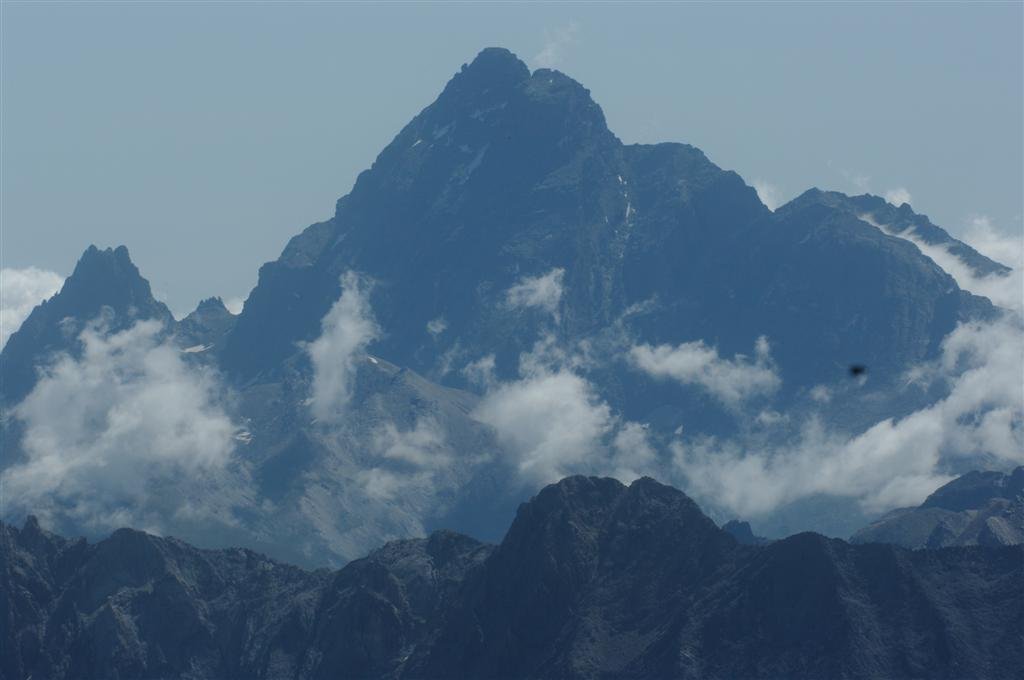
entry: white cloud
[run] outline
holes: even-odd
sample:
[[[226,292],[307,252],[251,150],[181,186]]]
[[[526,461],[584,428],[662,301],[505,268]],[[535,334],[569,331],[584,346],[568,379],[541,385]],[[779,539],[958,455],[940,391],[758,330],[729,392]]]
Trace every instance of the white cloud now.
[[[437,317],[427,322],[426,329],[429,334],[435,338],[441,334],[447,329],[448,325],[446,321],[443,317]]]
[[[522,475],[540,482],[556,481],[583,464],[588,456],[600,453],[601,438],[613,428],[611,409],[601,400],[587,381],[569,370],[561,368],[536,372],[517,381],[503,384],[486,394],[473,413],[474,418],[495,428],[500,443],[516,457],[516,466]]]
[[[368,449],[378,458],[378,464],[359,471],[356,476],[368,497],[375,500],[389,501],[400,495],[407,496],[414,492],[418,495],[436,493],[435,474],[450,467],[455,461],[454,455],[447,443],[444,429],[433,417],[419,417],[411,429],[401,431],[393,422],[388,422],[376,432]]]
[[[374,448],[383,458],[406,463],[421,468],[435,468],[447,466],[453,460],[447,448],[443,430],[434,418],[425,417],[417,420],[413,428],[402,432],[392,423],[388,423],[375,435]]]
[[[534,57],[532,61],[535,68],[556,68],[561,64],[568,49],[577,44],[579,28],[575,22],[571,22],[567,25],[552,31],[545,31],[545,42],[541,50]]]
[[[812,400],[819,403],[827,403],[831,401],[832,397],[832,391],[827,385],[816,385],[810,390],[809,395]]]
[[[762,179],[756,179],[753,183],[753,187],[762,203],[774,212],[782,202],[778,188],[774,185]]]
[[[610,465],[611,469],[608,474],[627,484],[640,477],[647,475],[652,476],[656,474],[659,468],[657,452],[650,442],[648,429],[647,425],[634,422],[626,422],[616,433],[612,442],[613,450],[613,456]]]
[[[494,354],[490,354],[466,365],[462,370],[463,375],[472,383],[482,387],[486,387],[494,383],[494,373],[496,365],[496,360]]]
[[[65,278],[54,272],[33,267],[22,269],[8,268],[0,269],[0,350],[5,345],[7,340],[21,325],[31,312],[35,306],[54,295],[60,288]]]
[[[8,505],[53,519],[65,516],[81,526],[107,529],[126,524],[158,531],[165,523],[177,519],[194,520],[209,513],[229,522],[224,504],[229,500],[223,493],[205,494],[231,459],[237,428],[219,404],[222,394],[214,373],[186,365],[177,348],[161,340],[163,329],[158,321],[144,321],[116,334],[107,335],[94,323],[79,334],[84,348],[80,359],[63,354],[44,370],[35,388],[12,412],[25,426],[22,444],[25,459],[4,472],[3,483]]]
[[[705,501],[746,517],[764,514],[784,504],[818,493],[857,499],[866,510],[875,512],[920,503],[930,492],[950,479],[949,470],[1024,464],[1024,336],[1019,318],[1008,315],[994,323],[961,325],[944,340],[940,360],[917,371],[918,379],[948,383],[947,397],[899,420],[887,419],[852,437],[828,430],[815,416],[806,420],[797,438],[784,444],[766,444],[764,440],[720,440],[704,437],[673,443],[674,460],[689,489]]]
[[[558,321],[558,310],[563,291],[564,268],[555,268],[544,274],[533,277],[524,277],[506,292],[506,303],[513,308],[539,308],[552,315]]]
[[[474,418],[494,428],[498,441],[519,475],[530,483],[554,482],[570,474],[605,474],[629,481],[643,474],[651,474],[656,453],[648,441],[646,426],[622,421],[600,395],[594,385],[579,372],[586,360],[559,347],[551,335],[547,335],[535,344],[534,348],[520,357],[518,379],[499,384],[489,371],[486,383],[488,390],[472,413]],[[484,367],[493,371],[491,357],[485,357]]]
[[[898,207],[904,204],[911,204],[912,197],[908,190],[902,187],[887,190],[884,194],[884,199],[891,204]]]
[[[370,342],[377,338],[380,332],[372,313],[369,302],[369,284],[362,278],[351,271],[341,276],[342,295],[323,318],[321,335],[306,348],[311,360],[313,372],[310,408],[314,416],[322,422],[335,422],[343,416],[351,396],[352,383],[356,373],[356,360]]]
[[[1008,275],[992,274],[985,276],[976,275],[974,270],[953,253],[944,245],[935,245],[924,242],[912,228],[899,232],[874,220],[871,215],[860,215],[860,219],[880,229],[885,233],[909,241],[955,280],[960,288],[987,298],[998,306],[1020,313],[1024,307],[1024,243],[1021,239],[999,234],[985,218],[973,218],[964,240],[984,254],[988,252],[1002,256],[998,261],[1014,269]]]
[[[731,360],[720,357],[716,348],[705,345],[703,341],[683,343],[674,347],[665,343],[656,347],[645,344],[632,347],[628,356],[634,365],[646,373],[657,378],[670,378],[684,384],[691,384],[700,386],[729,407],[736,407],[741,403],[754,397],[767,395],[777,390],[781,383],[770,356],[770,347],[766,338],[762,336],[756,341],[754,361],[739,353]]]
[[[237,315],[241,313],[244,307],[245,298],[237,297],[230,297],[223,301],[226,309],[233,315]]]
[[[1015,269],[1024,268],[1024,237],[1020,234],[1012,235],[1001,232],[995,228],[987,216],[974,216],[969,220],[967,228],[962,236],[962,240],[969,244],[979,252],[989,258]]]

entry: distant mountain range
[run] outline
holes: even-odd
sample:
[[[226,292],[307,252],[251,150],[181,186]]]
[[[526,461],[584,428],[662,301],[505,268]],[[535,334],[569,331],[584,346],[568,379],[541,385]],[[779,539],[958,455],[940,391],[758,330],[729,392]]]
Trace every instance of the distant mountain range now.
[[[106,442],[115,439],[136,451],[164,442],[112,427],[109,409],[67,420],[78,427],[106,428],[100,438],[67,429],[32,433],[25,401],[61,355],[84,363],[90,356],[83,330],[110,339],[144,321],[154,321],[148,342],[170,343],[179,359],[163,356],[174,375],[195,371],[186,386],[196,410],[156,431],[172,436],[200,417],[223,442],[187,465],[201,468],[231,445],[230,461],[192,485],[172,464],[193,449],[172,447],[116,487],[122,497],[102,514],[132,517],[150,467],[160,472],[161,500],[148,525],[208,547],[243,545],[307,566],[340,565],[388,539],[416,536],[443,526],[497,541],[520,501],[568,471],[658,475],[672,466],[667,445],[679,431],[714,437],[749,429],[754,419],[815,408],[823,422],[849,433],[909,413],[943,396],[943,385],[906,389],[906,371],[939,357],[942,341],[962,322],[992,320],[999,312],[988,299],[971,294],[900,234],[912,228],[919,238],[946,248],[982,277],[1008,271],[909,209],[871,196],[852,197],[813,189],[772,212],[736,173],[718,168],[699,149],[683,144],[626,145],[613,135],[587,89],[560,72],[529,69],[506,49],[486,49],[454,76],[440,95],[400,132],[326,219],[292,238],[279,259],[261,267],[258,284],[235,317],[214,297],[179,322],[157,301],[124,247],[87,250],[59,293],[36,308],[0,353],[5,475],[56,441],[64,449],[84,440],[121,460]],[[41,493],[49,525],[64,532],[100,535],[106,527],[61,485]],[[586,411],[564,416],[637,465],[604,462],[583,436],[556,430],[550,442],[531,439],[536,420],[561,407],[573,395]],[[847,512],[798,513],[804,525],[845,536],[867,517]],[[496,411],[501,396],[533,397],[535,385],[558,388],[550,403],[508,416]],[[703,375],[669,363],[679,347],[724,363],[723,375]],[[575,451],[571,464],[545,467],[544,451]],[[324,406],[316,400],[331,381],[345,388]],[[12,504],[6,520],[44,510]],[[850,379],[851,364],[867,366],[867,382]],[[103,356],[120,356],[124,346],[102,345]],[[744,411],[739,405],[768,403],[772,406]],[[101,383],[110,373],[88,373]]]
[[[1024,662],[1020,623],[1024,604],[1024,545],[916,551],[885,545],[855,545],[804,533],[763,546],[745,546],[715,526],[685,494],[645,478],[626,486],[612,479],[573,477],[547,487],[520,508],[502,543],[494,547],[449,531],[389,544],[337,571],[304,571],[244,550],[199,550],[181,541],[124,529],[93,545],[44,532],[33,517],[20,529],[0,523],[1,678],[96,678],[362,678],[551,677],[820,678],[845,677],[1014,678]]]

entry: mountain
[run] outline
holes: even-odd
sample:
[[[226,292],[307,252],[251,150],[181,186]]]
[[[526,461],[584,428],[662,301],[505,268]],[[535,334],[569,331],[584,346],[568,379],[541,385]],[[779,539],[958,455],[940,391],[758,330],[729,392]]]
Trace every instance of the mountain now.
[[[982,255],[969,245],[956,239],[943,229],[932,223],[926,215],[915,213],[909,204],[895,206],[887,202],[881,197],[865,194],[858,196],[847,196],[838,192],[816,192],[818,200],[858,218],[867,220],[880,225],[892,234],[914,236],[929,245],[941,246],[968,266],[976,276],[1005,275],[1011,271],[1009,267],[996,262]]]
[[[969,545],[1016,545],[1024,543],[1024,466],[1019,466],[1008,474],[995,471],[967,473],[935,491],[919,507],[897,509],[857,532],[849,539],[854,543],[889,543],[911,548],[932,548]]]
[[[221,354],[225,370],[243,382],[272,375],[299,343],[317,338],[323,317],[340,292],[339,276],[352,269],[375,280],[372,307],[387,335],[375,345],[376,353],[432,379],[460,387],[467,383],[458,368],[494,352],[499,377],[515,376],[519,354],[533,346],[540,333],[553,332],[567,347],[583,340],[610,365],[599,379],[615,406],[638,418],[651,414],[665,401],[648,398],[652,381],[614,359],[625,351],[615,327],[649,344],[706,341],[727,356],[750,352],[758,337],[767,335],[787,396],[813,385],[841,381],[850,363],[870,365],[877,380],[890,382],[910,364],[934,356],[942,338],[960,321],[992,314],[988,301],[959,290],[954,280],[912,245],[858,218],[859,205],[883,213],[869,196],[840,201],[841,195],[812,191],[772,214],[736,173],[719,168],[700,150],[684,144],[625,145],[608,129],[602,111],[583,86],[560,72],[544,69],[532,72],[508,50],[486,49],[451,80],[442,93],[397,135],[337,205],[334,216],[293,237],[277,261],[266,264]],[[510,308],[507,294],[519,280],[562,270],[556,324],[549,308]],[[977,267],[1002,268],[971,250]],[[428,323],[443,319],[443,334],[429,333]],[[692,406],[678,389],[670,400]]]
[[[90,323],[99,323],[110,332],[122,330],[139,320],[154,319],[171,326],[175,320],[168,308],[153,297],[149,284],[131,260],[127,248],[123,246],[102,250],[91,245],[84,253],[58,293],[35,308],[17,331],[12,334],[0,355],[0,395],[5,403],[14,404],[30,392],[35,383],[37,370],[55,352],[80,350],[77,335]]]
[[[935,677],[1015,678],[1024,659],[1018,631],[1023,603],[1024,547],[973,547],[914,552],[887,545],[856,546],[805,533],[764,546],[743,546],[713,524],[685,494],[644,478],[627,487],[611,479],[574,477],[547,487],[520,508],[504,540],[496,548],[450,532],[391,543],[336,572],[299,570],[244,550],[198,550],[181,541],[122,529],[97,544],[61,539],[29,520],[22,529],[0,524],[0,616],[4,616],[0,677],[322,678],[521,677]]]
[[[435,101],[413,118],[336,204],[334,215],[291,238],[278,260],[265,264],[241,314],[234,316],[214,297],[179,322],[157,300],[124,249],[88,249],[60,292],[34,311],[0,354],[5,455],[0,470],[23,459],[25,425],[16,408],[54,353],[81,354],[80,332],[90,324],[108,334],[152,318],[160,323],[161,355],[190,394],[212,395],[176,427],[128,418],[129,446],[105,451],[112,461],[127,461],[141,487],[150,466],[134,459],[162,445],[212,412],[219,474],[169,475],[190,493],[166,493],[154,522],[139,523],[205,546],[241,545],[304,565],[340,565],[388,539],[414,536],[442,526],[496,541],[521,500],[566,472],[606,473],[595,447],[579,446],[576,468],[526,476],[510,442],[479,416],[480,401],[530,371],[530,362],[573,382],[589,407],[616,424],[635,423],[657,450],[645,470],[622,470],[622,476],[675,474],[668,445],[678,433],[727,438],[749,430],[762,407],[798,420],[808,412],[841,433],[855,433],[888,418],[897,418],[943,396],[941,383],[925,391],[905,384],[906,371],[936,357],[943,339],[961,321],[991,318],[997,311],[986,299],[968,293],[913,244],[871,223],[911,226],[968,255],[977,271],[1003,271],[906,207],[813,189],[772,213],[738,174],[717,167],[701,150],[685,144],[625,145],[608,129],[603,113],[583,85],[552,69],[530,70],[508,50],[486,49],[454,76]],[[685,344],[768,374],[772,396],[753,399],[750,413],[696,385],[643,369],[631,358],[636,348],[668,349]],[[346,407],[325,416],[314,404],[319,376],[310,348],[325,337],[346,280],[364,281],[367,298],[362,320],[345,319],[333,328],[351,351],[328,347],[323,362],[342,390]],[[61,532],[97,536],[96,517],[81,518],[59,484],[45,494]],[[828,496],[816,502],[818,526],[840,536],[864,522]],[[105,429],[114,406],[103,403],[75,424]],[[60,441],[77,454],[80,442],[109,441],[90,431]],[[551,435],[562,450],[579,413]],[[493,370],[481,380],[466,369],[493,356]],[[361,323],[377,329],[357,343],[344,335]],[[202,441],[195,439],[158,462],[187,457]],[[870,381],[850,381],[850,364],[870,367]],[[139,505],[153,500],[128,484],[117,487]],[[7,521],[44,509],[6,506]],[[511,439],[540,430],[536,422],[522,422]],[[759,518],[759,529],[773,536],[771,518]],[[204,512],[216,517],[215,530],[200,524]],[[826,404],[813,397],[818,386],[832,396]],[[112,394],[135,394],[134,387],[117,384]],[[805,523],[809,513],[798,507],[790,515]]]
[[[198,354],[204,352],[216,353],[222,346],[225,338],[235,324],[236,317],[229,312],[220,297],[213,297],[201,301],[196,309],[176,324],[176,333],[180,339],[180,344],[185,345],[185,351]]]

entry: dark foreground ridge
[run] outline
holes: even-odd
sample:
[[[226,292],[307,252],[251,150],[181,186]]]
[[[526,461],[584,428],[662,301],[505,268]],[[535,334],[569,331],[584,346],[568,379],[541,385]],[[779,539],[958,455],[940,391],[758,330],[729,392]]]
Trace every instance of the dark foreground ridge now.
[[[852,545],[813,534],[801,534],[763,546],[744,546],[718,527],[682,492],[645,478],[627,487],[612,479],[572,477],[547,487],[521,507],[504,540],[496,548],[448,531],[389,544],[338,571],[304,571],[244,550],[200,550],[180,541],[123,528],[95,545],[48,534],[31,518],[22,529],[0,524],[0,636],[0,678],[245,678],[682,677],[686,678],[847,677],[1011,678],[1024,666],[1024,546],[965,547],[915,552],[889,545]]]

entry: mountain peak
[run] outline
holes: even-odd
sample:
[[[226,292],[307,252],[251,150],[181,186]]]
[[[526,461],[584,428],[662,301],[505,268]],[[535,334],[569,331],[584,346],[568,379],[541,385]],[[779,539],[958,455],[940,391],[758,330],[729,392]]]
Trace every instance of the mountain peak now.
[[[223,302],[222,298],[218,296],[214,296],[201,300],[196,309],[193,313],[215,313],[219,314],[225,312],[230,314]]]
[[[126,246],[102,249],[92,245],[86,249],[58,294],[36,307],[22,325],[9,339],[3,350],[0,374],[4,399],[17,400],[29,392],[36,382],[36,367],[42,358],[54,352],[77,348],[77,334],[87,323],[111,311],[108,328],[113,332],[125,329],[137,320],[158,319],[169,326],[174,324],[173,317],[165,305],[154,298],[149,284],[132,261]]]
[[[103,293],[107,305],[114,306],[117,300],[127,295],[147,297],[152,297],[149,285],[131,259],[127,248],[123,244],[114,248],[99,249],[94,245],[90,245],[78,260],[73,272],[66,282],[62,294],[69,290],[79,290],[88,295]]]
[[[530,71],[526,64],[513,53],[505,48],[489,47],[482,50],[470,63],[463,66],[460,72],[456,77],[465,81],[490,86],[513,85],[530,78]]]

